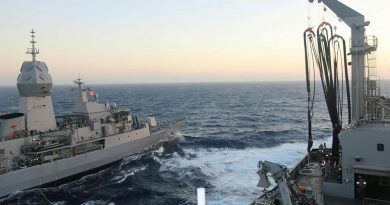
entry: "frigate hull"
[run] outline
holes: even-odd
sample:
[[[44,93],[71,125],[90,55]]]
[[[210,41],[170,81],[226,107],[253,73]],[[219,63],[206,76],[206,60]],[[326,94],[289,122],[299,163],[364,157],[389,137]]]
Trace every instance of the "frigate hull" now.
[[[135,154],[147,149],[160,142],[170,140],[177,136],[177,131],[182,127],[182,122],[178,122],[170,127],[161,131],[145,136],[139,136],[145,131],[150,131],[145,129],[137,130],[137,132],[119,134],[105,138],[108,143],[106,147],[102,149],[59,160],[44,164],[13,171],[6,174],[0,175],[0,198],[11,194],[17,191],[24,190],[60,181],[66,178],[71,178],[76,175],[80,175],[80,173],[84,173],[120,160],[125,157]]]

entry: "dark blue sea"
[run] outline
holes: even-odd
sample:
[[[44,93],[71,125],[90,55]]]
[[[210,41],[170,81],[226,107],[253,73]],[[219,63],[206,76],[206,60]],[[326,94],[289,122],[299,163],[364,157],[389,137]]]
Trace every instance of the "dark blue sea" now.
[[[259,83],[228,83],[182,84],[128,85],[101,85],[93,86],[101,101],[114,102],[140,116],[155,116],[161,121],[185,117],[187,122],[181,131],[178,140],[161,144],[148,151],[124,159],[115,165],[96,173],[85,176],[78,180],[50,188],[38,188],[13,194],[0,202],[4,204],[135,204],[143,205],[152,204],[196,204],[196,187],[206,187],[207,204],[249,204],[261,190],[256,187],[258,180],[256,163],[260,160],[268,160],[281,163],[291,168],[306,154],[307,120],[306,86],[304,82],[261,82]],[[331,132],[329,118],[319,89],[315,110],[314,127],[315,147],[324,142],[330,143]],[[56,115],[69,114],[72,110],[77,94],[73,86],[55,86],[53,90],[53,101]],[[16,111],[18,106],[18,93],[16,87],[0,87],[0,112]]]

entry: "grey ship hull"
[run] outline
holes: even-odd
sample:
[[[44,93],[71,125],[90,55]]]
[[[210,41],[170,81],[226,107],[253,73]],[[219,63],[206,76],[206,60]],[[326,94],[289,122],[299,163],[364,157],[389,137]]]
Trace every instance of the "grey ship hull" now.
[[[122,139],[125,142],[120,142],[115,145],[107,147],[103,149],[90,152],[72,157],[18,170],[10,172],[6,174],[0,175],[0,197],[4,197],[17,191],[28,189],[50,183],[84,173],[97,168],[104,166],[122,159],[127,156],[135,154],[147,149],[160,142],[170,140],[175,137],[177,132],[182,126],[183,122],[178,122],[170,127],[161,131],[136,139],[132,137],[127,137],[128,133],[117,134],[106,138],[107,141],[115,139],[116,140]]]

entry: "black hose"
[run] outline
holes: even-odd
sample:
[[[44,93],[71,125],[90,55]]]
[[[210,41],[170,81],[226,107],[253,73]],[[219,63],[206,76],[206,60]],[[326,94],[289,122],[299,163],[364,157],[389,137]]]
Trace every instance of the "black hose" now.
[[[333,129],[332,152],[332,160],[338,162],[339,156],[339,150],[340,144],[338,136],[342,128],[343,110],[344,105],[343,101],[344,97],[344,83],[347,96],[348,116],[348,123],[351,123],[350,91],[348,73],[345,41],[340,35],[333,35],[332,26],[326,22],[321,23],[317,29],[317,39],[311,28],[305,30],[304,35],[305,58],[306,80],[308,107],[308,145],[307,149],[309,153],[313,144],[312,135],[312,122],[313,112],[314,94],[311,94],[310,61],[317,65],[323,89],[325,99]],[[317,44],[313,43],[315,38],[317,40]],[[312,70],[315,70],[314,65]]]
[[[312,97],[310,77],[309,58],[307,48],[307,38],[311,39],[315,36],[314,32],[310,29],[306,29],[304,33],[305,62],[306,74],[306,78],[307,96],[307,100],[308,104],[307,107],[308,127],[308,142],[307,151],[310,152],[313,144],[312,133],[312,115],[314,97],[312,101]],[[315,88],[314,91],[315,93]]]

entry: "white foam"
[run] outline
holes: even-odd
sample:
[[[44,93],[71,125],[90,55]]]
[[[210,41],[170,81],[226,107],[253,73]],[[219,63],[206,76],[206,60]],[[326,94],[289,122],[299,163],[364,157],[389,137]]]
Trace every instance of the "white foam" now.
[[[52,202],[53,205],[65,205],[66,203],[66,201],[61,201],[57,202]]]
[[[127,177],[135,175],[135,173],[143,171],[147,168],[147,164],[146,166],[135,167],[133,168],[120,171],[117,176],[114,176],[111,181],[112,181],[117,184],[124,182],[127,178]]]
[[[259,179],[257,172],[257,163],[261,160],[267,160],[285,165],[290,168],[300,161],[306,153],[306,143],[296,143],[292,144],[285,144],[278,146],[264,149],[258,148],[252,148],[243,150],[227,149],[183,149],[187,157],[182,157],[174,153],[172,158],[160,160],[162,165],[160,169],[162,171],[168,170],[173,171],[188,167],[199,167],[203,173],[211,178],[210,182],[214,187],[210,189],[206,189],[207,204],[247,204],[252,202],[254,198],[258,196],[260,189],[256,187]],[[196,190],[193,190],[193,196],[187,196],[195,201],[196,197]],[[318,146],[321,142],[314,141],[314,146]],[[329,143],[332,139],[327,139],[325,143]],[[194,159],[188,156],[196,156]]]
[[[153,151],[154,153],[155,154],[159,156],[161,156],[162,155],[164,151],[164,147],[161,145],[163,144],[161,144],[158,149]]]
[[[92,201],[88,201],[81,204],[82,205],[101,205],[106,204],[110,204],[112,203],[107,203],[107,201],[99,200],[90,200]]]

